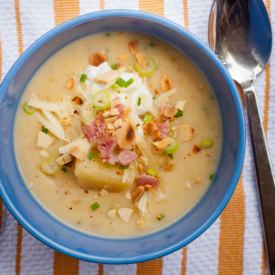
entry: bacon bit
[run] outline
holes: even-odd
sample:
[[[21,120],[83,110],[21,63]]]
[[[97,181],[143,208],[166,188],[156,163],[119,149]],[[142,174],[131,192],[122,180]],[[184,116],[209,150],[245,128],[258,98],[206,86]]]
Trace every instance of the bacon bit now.
[[[141,185],[139,186],[137,186],[132,189],[131,194],[131,198],[133,202],[134,203],[135,203],[142,197],[145,192],[145,187]]]
[[[73,78],[69,79],[66,83],[65,87],[68,89],[72,90],[74,86],[74,82],[75,83]]]
[[[200,147],[196,145],[193,145],[193,153],[197,153],[201,151]]]
[[[128,44],[128,48],[131,55],[136,55],[138,52],[138,41],[136,40],[132,40],[134,41],[130,41]]]
[[[184,142],[188,142],[193,138],[195,130],[191,126],[187,124],[184,124],[179,126],[180,135],[182,139]]]
[[[170,104],[166,104],[162,105],[160,112],[160,114],[168,118],[170,118],[174,117],[177,111],[175,107]]]
[[[151,187],[155,187],[159,185],[159,180],[155,177],[149,175],[143,174],[141,175],[139,175],[136,179],[136,185],[138,186],[142,185],[143,186],[150,185]]]
[[[172,81],[167,75],[163,75],[161,79],[161,88],[162,92],[165,92],[172,89],[173,85]]]
[[[167,161],[166,165],[165,163],[164,169],[168,172],[172,171],[174,166],[174,162],[172,160],[168,160],[170,161]]]
[[[141,52],[137,52],[135,55],[137,62],[140,66],[140,67],[144,69],[145,67],[146,69],[146,62],[144,54]]]
[[[96,141],[97,139],[101,139],[104,135],[106,127],[106,124],[104,120],[99,117],[97,117],[95,121],[94,121],[89,125],[84,126],[83,129],[82,128],[84,134],[90,143],[92,143]]]
[[[111,163],[116,162],[116,158],[114,158],[113,153],[113,151],[117,144],[114,138],[112,137],[106,136],[104,137],[103,137],[97,141],[97,148],[99,151],[101,155],[102,159],[106,160]]]
[[[82,105],[83,103],[83,101],[80,97],[76,96],[72,99],[72,103],[73,102],[78,105]]]
[[[158,151],[162,151],[171,143],[172,139],[173,138],[167,137],[160,141],[157,141],[153,142],[153,144],[156,148]]]
[[[126,149],[130,147],[130,145],[132,145],[135,139],[135,131],[133,125],[128,121],[124,121],[121,128],[117,129],[116,134],[117,142],[120,147]]]
[[[169,120],[164,121],[166,122],[159,123],[161,122],[157,123],[158,130],[159,128],[160,135],[160,139],[162,139],[166,137],[167,137],[168,133],[169,133],[170,125]]]
[[[136,160],[137,156],[137,154],[135,152],[126,150],[124,151],[123,151],[118,155],[117,160],[118,158],[118,163],[123,166],[127,166],[128,165],[134,161]]]
[[[105,59],[107,59],[105,55],[99,52],[93,54],[91,54],[89,58],[89,64],[93,66],[98,66],[105,61],[107,60]]]

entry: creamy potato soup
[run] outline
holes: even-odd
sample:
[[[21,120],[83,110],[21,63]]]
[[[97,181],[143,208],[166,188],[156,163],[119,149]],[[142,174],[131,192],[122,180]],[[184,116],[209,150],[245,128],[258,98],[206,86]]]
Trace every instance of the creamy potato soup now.
[[[93,234],[123,237],[139,235],[162,228],[187,213],[201,198],[214,178],[220,156],[222,135],[221,118],[216,100],[207,82],[197,68],[185,57],[172,47],[157,40],[140,34],[123,32],[99,34],[83,38],[68,45],[49,58],[34,75],[24,92],[17,116],[15,130],[15,144],[19,166],[27,184],[33,194],[42,205],[59,219],[79,229]]]

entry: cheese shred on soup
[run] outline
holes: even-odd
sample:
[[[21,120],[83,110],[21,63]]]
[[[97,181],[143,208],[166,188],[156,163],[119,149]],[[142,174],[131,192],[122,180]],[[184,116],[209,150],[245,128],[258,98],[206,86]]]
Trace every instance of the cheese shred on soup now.
[[[23,94],[21,103],[17,113],[15,132],[15,143],[18,161],[21,171],[30,190],[40,203],[59,219],[77,228],[92,234],[118,236],[134,236],[160,229],[184,215],[200,200],[214,178],[220,156],[222,135],[220,114],[216,100],[207,82],[197,68],[185,57],[172,47],[157,40],[137,33],[106,33],[86,37],[69,44],[49,58],[34,75]]]

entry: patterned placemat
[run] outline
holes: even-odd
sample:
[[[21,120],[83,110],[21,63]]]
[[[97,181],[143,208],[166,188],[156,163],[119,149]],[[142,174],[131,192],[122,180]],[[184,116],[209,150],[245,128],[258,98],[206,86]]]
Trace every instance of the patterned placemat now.
[[[242,176],[232,199],[220,218],[200,237],[185,248],[165,257],[152,261],[144,263],[120,266],[95,264],[76,260],[56,252],[40,243],[20,227],[3,205],[0,209],[0,221],[1,225],[0,240],[0,275],[26,274],[30,275],[71,274],[115,274],[119,275],[130,274],[165,274],[169,275],[176,274],[206,275],[223,274],[240,275],[238,274],[258,275],[266,273],[266,260],[264,255],[263,242],[259,214],[253,163],[250,141],[248,138],[246,156]],[[112,9],[117,8],[138,9],[158,14],[179,23],[199,37],[203,41],[207,44],[207,28],[209,12],[212,4],[211,0],[105,0],[0,0],[0,80],[4,77],[10,67],[21,53],[36,39],[53,27],[75,16],[102,9]],[[275,88],[275,52],[272,52],[271,63],[257,81],[256,88],[264,127],[270,147],[271,157],[275,164],[275,93],[271,93]],[[266,0],[266,5],[272,20],[272,25],[275,26],[275,2],[271,3],[271,0]]]

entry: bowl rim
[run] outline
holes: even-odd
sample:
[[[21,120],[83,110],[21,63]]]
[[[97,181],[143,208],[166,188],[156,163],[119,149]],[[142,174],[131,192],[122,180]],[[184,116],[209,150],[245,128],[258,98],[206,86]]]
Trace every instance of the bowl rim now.
[[[8,86],[11,81],[16,70],[39,48],[61,32],[81,24],[88,22],[93,19],[103,19],[107,17],[121,17],[148,20],[159,25],[164,25],[174,31],[190,40],[195,44],[202,49],[202,52],[209,57],[225,79],[235,103],[237,111],[237,118],[240,130],[239,137],[239,146],[232,178],[223,198],[220,202],[218,206],[205,223],[204,223],[191,234],[187,240],[183,240],[167,247],[161,251],[153,252],[142,255],[120,258],[100,256],[95,256],[76,251],[58,243],[47,237],[29,223],[21,214],[5,191],[0,176],[0,195],[10,213],[31,235],[49,247],[72,257],[91,262],[111,264],[128,264],[142,262],[165,256],[185,246],[197,238],[211,226],[220,215],[228,203],[234,192],[240,176],[244,160],[246,136],[244,116],[243,110],[240,98],[233,81],[228,72],[216,55],[211,50],[208,46],[201,41],[193,34],[178,24],[166,18],[146,12],[136,10],[119,9],[97,11],[78,16],[59,25],[51,29],[31,44],[16,61],[9,70],[0,85],[0,102],[5,93],[1,93],[2,88]],[[103,235],[98,238],[105,238]],[[157,231],[152,233],[159,233]]]

